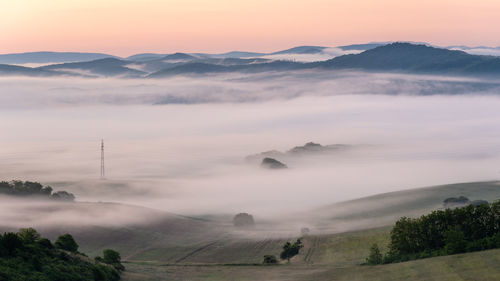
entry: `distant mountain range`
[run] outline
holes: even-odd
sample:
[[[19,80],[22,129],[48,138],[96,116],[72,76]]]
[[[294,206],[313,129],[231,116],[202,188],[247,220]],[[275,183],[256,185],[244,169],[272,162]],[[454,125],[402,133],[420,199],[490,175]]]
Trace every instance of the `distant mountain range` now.
[[[178,75],[203,75],[211,73],[255,73],[272,71],[279,72],[302,70],[352,70],[407,73],[423,73],[449,75],[481,75],[498,76],[500,72],[500,57],[470,54],[463,50],[467,47],[457,46],[446,48],[437,48],[426,44],[404,43],[369,43],[332,48],[316,46],[302,46],[267,54],[243,52],[232,52],[214,55],[197,53],[193,54],[184,53],[164,54],[147,53],[134,55],[124,59],[105,54],[89,53],[61,53],[47,52],[0,55],[0,76],[55,76],[59,75],[93,77],[161,78]],[[298,61],[293,57],[324,58],[329,53],[331,59],[310,62]],[[29,67],[24,64],[34,64],[39,63],[48,65]],[[470,49],[477,51],[479,47]],[[497,50],[491,47],[491,51]]]
[[[39,64],[56,63],[75,62],[88,61],[106,58],[118,58],[118,57],[106,54],[98,53],[90,53],[68,52],[26,52],[28,53],[4,54],[0,54],[0,64]]]

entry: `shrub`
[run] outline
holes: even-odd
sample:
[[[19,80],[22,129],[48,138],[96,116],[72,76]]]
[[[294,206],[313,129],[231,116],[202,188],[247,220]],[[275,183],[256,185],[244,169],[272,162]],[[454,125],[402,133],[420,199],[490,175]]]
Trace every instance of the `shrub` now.
[[[263,262],[263,264],[270,265],[275,264],[279,263],[278,262],[277,258],[273,255],[264,255]]]

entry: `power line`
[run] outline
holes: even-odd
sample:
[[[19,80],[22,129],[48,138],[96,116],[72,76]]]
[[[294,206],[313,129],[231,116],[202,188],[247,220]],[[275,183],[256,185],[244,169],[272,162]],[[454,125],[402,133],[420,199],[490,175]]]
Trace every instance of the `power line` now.
[[[101,164],[100,175],[100,179],[103,180],[105,179],[105,174],[104,157],[104,142],[102,138],[101,143]]]

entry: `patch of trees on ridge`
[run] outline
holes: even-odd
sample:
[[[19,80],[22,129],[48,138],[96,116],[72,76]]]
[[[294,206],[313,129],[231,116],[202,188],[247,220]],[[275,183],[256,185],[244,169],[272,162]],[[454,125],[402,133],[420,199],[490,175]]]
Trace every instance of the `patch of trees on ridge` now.
[[[0,235],[0,280],[11,281],[31,280],[44,281],[112,281],[120,280],[120,272],[124,270],[119,253],[109,249],[103,251],[104,257],[93,260],[78,252],[78,245],[70,234],[61,235],[54,244],[48,239],[42,238],[38,232],[32,228],[27,228],[15,233],[10,232]]]
[[[443,206],[446,208],[451,208],[462,207],[470,204],[472,205],[476,205],[487,204],[488,202],[484,200],[476,200],[472,201],[467,198],[468,197],[462,196],[458,196],[460,197],[452,197],[448,198],[443,201]]]
[[[389,251],[383,256],[375,243],[370,250],[370,255],[367,259],[367,264],[391,263],[438,256],[500,248],[500,200],[491,204],[469,205],[459,208],[434,211],[415,219],[404,217],[398,220],[391,231],[390,238]]]
[[[48,198],[57,200],[68,201],[74,201],[75,197],[73,194],[65,191],[61,191],[53,192],[53,188],[49,186],[44,186],[37,182],[25,181],[21,181],[16,180],[8,182],[4,181],[0,181],[0,194],[12,196],[27,196],[43,198]]]

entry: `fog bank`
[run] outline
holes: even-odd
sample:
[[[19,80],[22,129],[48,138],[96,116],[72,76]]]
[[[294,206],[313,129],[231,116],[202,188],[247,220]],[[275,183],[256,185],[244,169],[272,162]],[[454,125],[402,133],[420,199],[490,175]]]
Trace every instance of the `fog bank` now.
[[[248,212],[264,218],[305,210],[323,205],[378,193],[446,183],[497,179],[499,174],[500,154],[500,100],[495,82],[444,77],[342,73],[318,74],[303,73],[290,75],[218,76],[211,78],[180,78],[161,80],[102,80],[0,79],[0,116],[0,178],[4,180],[18,179],[38,181],[75,193],[79,201],[108,201],[135,204],[183,214],[200,214]],[[347,151],[321,156],[305,156],[287,160],[288,170],[270,171],[245,161],[245,156],[274,149],[284,151],[310,141],[325,144],[346,144],[354,146]],[[99,180],[100,138],[105,139],[106,181]]]

